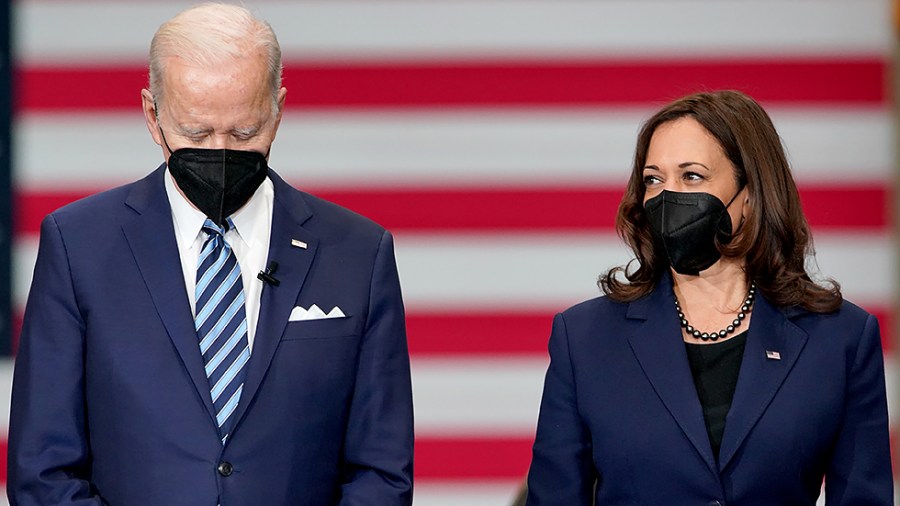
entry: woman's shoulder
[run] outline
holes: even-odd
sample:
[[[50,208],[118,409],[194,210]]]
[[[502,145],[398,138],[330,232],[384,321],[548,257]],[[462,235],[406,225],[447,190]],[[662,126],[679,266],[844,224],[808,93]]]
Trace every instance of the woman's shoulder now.
[[[616,302],[605,295],[589,299],[571,306],[560,313],[565,320],[575,320],[592,319],[601,316],[612,316],[620,313],[624,314],[627,309],[628,303]]]
[[[626,324],[629,303],[617,302],[606,296],[599,296],[574,305],[557,314],[555,323],[560,329],[564,329],[570,340],[586,339],[592,342],[600,336],[619,335]]]
[[[818,337],[820,341],[834,343],[836,338],[850,349],[855,349],[861,342],[880,341],[879,323],[876,316],[852,302],[844,300],[836,311],[825,313],[817,313],[797,308],[789,308],[784,311],[789,320],[803,330],[811,337]],[[830,336],[823,340],[821,336]]]
[[[875,318],[872,314],[854,303],[844,299],[838,309],[834,311],[825,313],[818,313],[810,311],[797,307],[787,308],[783,310],[787,317],[800,325],[815,325],[819,324],[860,326],[865,325],[870,318]]]

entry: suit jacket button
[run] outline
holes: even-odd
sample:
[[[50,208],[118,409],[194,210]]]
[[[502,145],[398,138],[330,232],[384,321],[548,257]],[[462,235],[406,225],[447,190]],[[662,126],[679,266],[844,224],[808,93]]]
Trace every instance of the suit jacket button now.
[[[217,470],[220,475],[224,477],[227,477],[231,475],[233,471],[233,467],[231,463],[227,461],[220,462],[217,467]]]

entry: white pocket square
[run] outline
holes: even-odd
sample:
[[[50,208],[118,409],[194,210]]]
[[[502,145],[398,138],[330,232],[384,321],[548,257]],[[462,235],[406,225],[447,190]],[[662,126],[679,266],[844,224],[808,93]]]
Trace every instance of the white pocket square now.
[[[304,321],[337,318],[342,318],[346,316],[338,306],[333,307],[327,314],[314,303],[308,310],[300,306],[296,306],[292,311],[289,318],[289,321]]]

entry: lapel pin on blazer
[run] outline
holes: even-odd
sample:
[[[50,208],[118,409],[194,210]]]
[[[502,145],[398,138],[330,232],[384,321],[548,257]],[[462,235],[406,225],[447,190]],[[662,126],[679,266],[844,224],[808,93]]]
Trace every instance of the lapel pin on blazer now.
[[[308,245],[306,242],[295,239],[291,239],[291,245],[302,249],[307,249]]]
[[[779,352],[777,351],[773,351],[767,350],[766,353],[766,358],[772,360],[781,360],[781,356]]]

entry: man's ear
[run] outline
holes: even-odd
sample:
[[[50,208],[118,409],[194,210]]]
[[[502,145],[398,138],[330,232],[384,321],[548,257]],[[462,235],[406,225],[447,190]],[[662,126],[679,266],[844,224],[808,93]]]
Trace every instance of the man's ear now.
[[[283,114],[287,90],[284,86],[278,91],[277,108],[276,115],[274,123],[273,136],[273,141],[277,131]]]
[[[141,94],[142,108],[146,125],[151,136],[157,145],[163,146],[163,141],[160,132],[158,120],[158,112],[157,105],[151,93],[148,89],[142,89]]]

